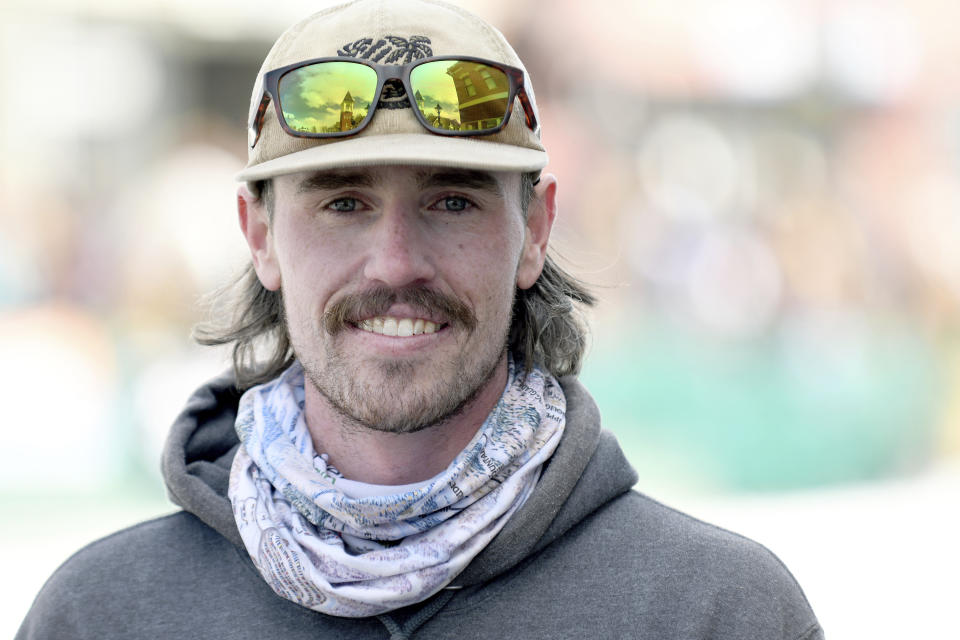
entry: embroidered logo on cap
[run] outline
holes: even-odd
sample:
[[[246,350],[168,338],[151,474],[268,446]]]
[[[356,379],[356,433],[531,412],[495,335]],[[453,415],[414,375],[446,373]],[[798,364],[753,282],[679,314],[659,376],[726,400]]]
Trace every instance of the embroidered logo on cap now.
[[[378,63],[399,65],[408,63],[414,60],[423,59],[433,55],[430,38],[414,35],[407,39],[399,36],[388,35],[376,41],[369,37],[356,40],[341,47],[337,52],[339,56],[363,59]],[[378,102],[378,108],[396,109],[412,108],[401,81],[392,79],[385,82],[383,91]]]

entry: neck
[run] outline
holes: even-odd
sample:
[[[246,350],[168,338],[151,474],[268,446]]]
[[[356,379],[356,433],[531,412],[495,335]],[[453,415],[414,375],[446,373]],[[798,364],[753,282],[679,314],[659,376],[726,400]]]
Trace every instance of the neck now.
[[[441,422],[413,433],[389,433],[358,425],[351,419],[339,413],[308,380],[305,387],[305,418],[316,452],[328,454],[330,463],[348,479],[368,483],[386,485],[408,484],[428,480],[443,471],[466,446],[476,433],[499,400],[507,380],[507,363],[505,355],[493,374],[471,401],[455,414]]]

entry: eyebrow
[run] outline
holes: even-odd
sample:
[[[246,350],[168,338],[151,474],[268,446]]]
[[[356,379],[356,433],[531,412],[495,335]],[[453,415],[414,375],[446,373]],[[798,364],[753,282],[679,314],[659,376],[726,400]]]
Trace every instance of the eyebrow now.
[[[417,185],[419,189],[443,187],[454,187],[474,189],[487,192],[503,198],[503,190],[499,181],[492,173],[478,170],[455,169],[434,171],[421,171],[416,174]],[[361,187],[370,188],[383,181],[369,171],[343,172],[332,172],[326,171],[308,175],[297,184],[297,193],[306,193],[314,191],[329,191],[346,188]]]
[[[299,182],[297,189],[297,193],[307,193],[313,191],[325,191],[356,187],[372,187],[376,181],[370,172],[353,172],[349,173],[337,172],[323,172],[310,175]]]
[[[417,176],[418,188],[423,189],[434,187],[454,187],[475,189],[488,192],[499,197],[503,197],[503,191],[499,180],[490,173],[485,171],[460,169],[452,169],[437,171],[422,171]]]

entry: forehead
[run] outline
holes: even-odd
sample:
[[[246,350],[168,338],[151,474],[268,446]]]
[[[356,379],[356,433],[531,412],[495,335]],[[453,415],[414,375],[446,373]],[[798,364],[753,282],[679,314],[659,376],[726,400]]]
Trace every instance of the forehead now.
[[[384,166],[348,168],[298,173],[279,176],[276,181],[281,189],[292,194],[299,194],[348,188],[366,188],[383,189],[392,187],[415,188],[419,190],[444,187],[467,189],[486,193],[501,198],[506,198],[509,194],[518,190],[520,174],[444,167]]]

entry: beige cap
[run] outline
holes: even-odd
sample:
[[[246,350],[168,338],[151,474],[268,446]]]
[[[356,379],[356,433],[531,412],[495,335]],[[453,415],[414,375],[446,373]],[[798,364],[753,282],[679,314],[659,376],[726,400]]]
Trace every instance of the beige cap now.
[[[236,177],[241,181],[254,181],[288,173],[334,168],[390,164],[433,165],[473,169],[528,172],[542,169],[548,161],[538,131],[532,131],[527,125],[519,99],[515,101],[508,125],[495,135],[456,137],[432,134],[416,118],[411,108],[378,108],[367,126],[358,134],[344,138],[322,139],[293,137],[284,132],[277,120],[273,103],[266,111],[260,138],[249,151],[248,164]],[[463,55],[488,59],[524,69],[519,57],[497,29],[465,10],[439,0],[358,0],[323,10],[290,27],[276,41],[264,61],[253,90],[250,114],[255,113],[263,94],[263,77],[267,71],[308,59],[335,56],[350,56],[383,63],[399,48],[414,59],[432,56]],[[526,75],[524,88],[536,110],[532,87]]]

